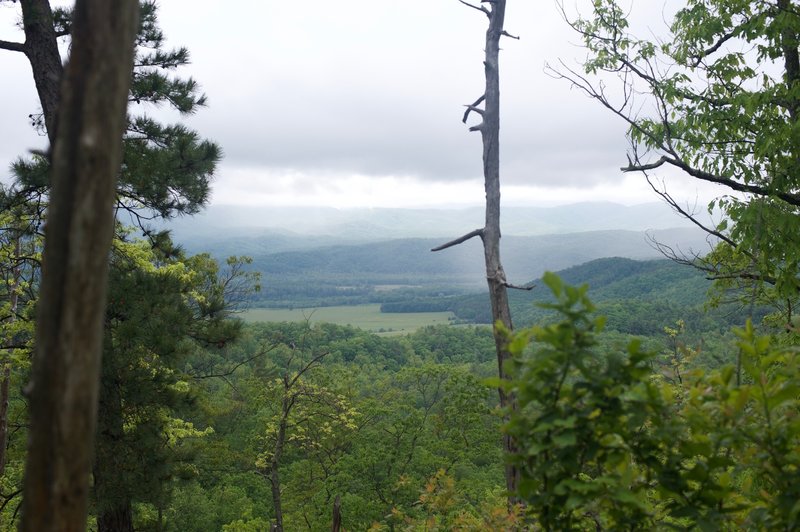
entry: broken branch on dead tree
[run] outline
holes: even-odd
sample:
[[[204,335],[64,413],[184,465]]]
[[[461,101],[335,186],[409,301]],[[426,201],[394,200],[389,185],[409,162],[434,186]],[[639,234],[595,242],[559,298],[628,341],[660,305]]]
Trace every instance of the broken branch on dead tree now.
[[[529,291],[535,288],[536,286],[535,284],[525,285],[515,285],[507,282],[503,284],[506,288],[518,290]]]
[[[466,123],[470,112],[474,111],[478,113],[483,117],[484,111],[476,107],[481,104],[485,99],[486,95],[484,94],[470,105],[466,105],[467,110],[465,112],[462,119],[462,123]]]
[[[474,112],[482,116],[485,114],[484,110],[480,108],[472,106],[473,105],[466,105],[464,106],[468,109],[465,113],[465,117],[467,116],[469,112]]]
[[[467,2],[464,0],[457,0],[461,3],[467,6],[482,12],[488,17],[491,17],[491,13],[489,10],[482,6],[476,6]]]
[[[430,249],[434,252],[443,250],[454,246],[462,243],[476,236],[483,238],[484,228],[479,228],[463,236],[446,243],[440,246]]]

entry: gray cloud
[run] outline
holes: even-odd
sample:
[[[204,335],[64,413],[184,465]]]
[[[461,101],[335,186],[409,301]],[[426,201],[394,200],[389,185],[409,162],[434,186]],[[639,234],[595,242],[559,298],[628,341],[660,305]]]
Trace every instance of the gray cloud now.
[[[196,74],[210,95],[210,107],[193,119],[198,129],[222,143],[229,164],[273,169],[294,168],[307,173],[346,172],[378,176],[403,175],[437,181],[473,179],[481,176],[480,136],[468,133],[460,121],[464,105],[475,99],[482,91],[482,51],[485,17],[452,1],[427,2],[423,13],[418,5],[396,2],[357,0],[345,10],[333,3],[307,0],[290,3],[265,3],[261,18],[256,6],[235,36],[223,31],[241,58],[219,47],[227,41],[215,42],[213,34],[177,33],[169,29],[181,2],[163,6],[165,27],[177,42],[186,42],[194,53]],[[524,2],[509,8],[507,27],[522,36],[522,41],[507,41],[502,59],[502,128],[504,177],[510,182],[548,185],[583,184],[603,167],[616,172],[625,146],[621,128],[582,95],[543,73],[544,61],[574,54],[573,37],[553,7]],[[213,10],[220,26],[225,25],[228,14]],[[185,31],[185,25],[174,22],[177,30]]]
[[[297,191],[325,189],[325,176],[355,174],[370,176],[411,176],[424,181],[453,182],[481,177],[481,139],[460,123],[463,105],[474,100],[483,89],[482,51],[486,17],[451,0],[429,0],[420,4],[387,0],[354,0],[345,6],[328,0],[295,0],[291,2],[239,0],[224,7],[210,0],[173,0],[161,3],[163,29],[173,44],[189,46],[194,62],[184,73],[196,77],[209,96],[209,107],[189,118],[188,123],[223,146],[227,167],[249,168],[274,174],[291,168],[305,176]],[[523,39],[505,42],[502,60],[502,175],[507,184],[546,186],[590,186],[620,178],[618,168],[624,159],[624,128],[585,97],[542,72],[545,61],[579,56],[583,53],[571,43],[578,40],[562,22],[553,3],[525,1],[509,3],[506,27]],[[27,127],[24,118],[32,110],[30,72],[18,67],[5,77],[16,89],[0,103],[4,123],[0,125],[1,156],[6,158],[24,146],[18,142]],[[0,52],[0,67],[7,74],[8,54]],[[25,108],[23,115],[9,112]],[[172,115],[155,109],[154,114]]]

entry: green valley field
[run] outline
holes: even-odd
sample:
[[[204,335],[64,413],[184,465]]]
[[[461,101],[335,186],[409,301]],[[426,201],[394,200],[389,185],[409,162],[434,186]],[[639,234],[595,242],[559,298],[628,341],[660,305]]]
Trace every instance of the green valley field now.
[[[371,332],[399,334],[412,332],[425,326],[449,323],[455,315],[451,312],[382,313],[379,304],[340,306],[290,309],[253,308],[242,313],[241,317],[248,322],[288,322],[331,323],[339,325],[349,325]]]

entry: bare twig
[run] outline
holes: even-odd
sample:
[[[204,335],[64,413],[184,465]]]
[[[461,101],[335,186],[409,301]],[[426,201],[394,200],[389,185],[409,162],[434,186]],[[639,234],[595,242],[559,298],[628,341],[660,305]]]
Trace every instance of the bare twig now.
[[[192,378],[196,380],[201,380],[211,378],[220,378],[230,376],[240,367],[252,361],[269,353],[276,348],[278,344],[275,344],[266,349],[262,349],[254,355],[236,364],[227,371],[219,373],[215,373],[199,375],[192,375]]]
[[[719,231],[709,228],[697,220],[693,214],[682,208],[666,190],[657,188],[651,180],[650,176],[645,173],[645,177],[652,190],[661,197],[671,208],[707,233],[723,241],[734,248],[738,248],[737,243],[730,238]],[[746,254],[751,258],[753,257],[744,250],[739,250]]]

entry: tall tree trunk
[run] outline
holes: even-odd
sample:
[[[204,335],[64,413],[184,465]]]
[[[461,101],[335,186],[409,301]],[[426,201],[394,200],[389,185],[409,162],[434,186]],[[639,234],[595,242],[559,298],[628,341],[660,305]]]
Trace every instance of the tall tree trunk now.
[[[293,401],[289,397],[289,391],[288,379],[284,376],[284,394],[282,400],[282,404],[281,417],[273,455],[270,464],[270,473],[271,491],[275,516],[275,523],[273,530],[279,532],[283,532],[282,504],[281,497],[281,491],[279,471],[280,463],[285,443],[288,420],[292,406]]]
[[[97,518],[97,528],[98,532],[134,532],[132,520],[132,510],[130,501],[112,509],[105,509]]]
[[[94,497],[96,502],[97,522],[98,532],[133,532],[131,498],[124,476],[128,468],[124,454],[119,452],[124,446],[120,444],[125,436],[122,409],[122,400],[118,379],[112,374],[117,370],[108,360],[104,360],[99,400],[97,433],[94,466]]]
[[[333,506],[332,524],[331,528],[332,532],[341,532],[342,528],[341,502],[340,496],[338,494],[335,498]]]
[[[72,51],[61,89],[56,136],[52,151],[52,188],[46,233],[30,397],[31,424],[26,467],[21,531],[85,530],[88,494],[98,395],[103,320],[107,282],[108,256],[113,230],[113,206],[116,176],[119,170],[127,97],[131,76],[134,39],[138,21],[138,0],[77,0],[74,13]]]
[[[23,16],[23,25],[26,38],[23,49],[31,65],[36,88],[42,108],[44,124],[51,143],[55,140],[56,129],[55,124],[58,106],[60,89],[60,83],[63,72],[61,57],[58,48],[57,37],[53,23],[53,16],[49,0],[20,0]]]
[[[480,129],[483,143],[483,159],[486,200],[486,210],[485,225],[482,237],[484,247],[485,265],[493,318],[499,377],[506,380],[504,365],[510,358],[505,337],[496,325],[500,323],[509,331],[513,329],[508,298],[507,281],[500,257],[500,191],[499,124],[500,104],[499,75],[499,42],[503,32],[506,0],[498,0],[492,4],[489,26],[486,33],[485,59],[484,63],[486,87],[483,123]],[[508,464],[505,473],[507,490],[512,494],[516,492],[519,479],[519,471],[515,466]],[[500,406],[516,408],[516,398],[499,388]],[[515,451],[514,443],[510,436],[504,434],[503,439],[504,448],[508,452]]]
[[[504,21],[506,0],[492,0],[490,8],[484,7],[483,2],[478,6],[470,4],[464,0],[459,1],[485,14],[489,20],[485,41],[485,93],[469,106],[464,115],[465,123],[471,111],[482,116],[482,123],[471,127],[469,131],[481,131],[483,150],[483,165],[486,201],[485,222],[484,227],[431,250],[439,251],[461,243],[476,236],[480,236],[483,242],[486,273],[492,311],[499,377],[503,380],[507,378],[504,367],[510,356],[501,327],[509,331],[513,328],[509,306],[507,289],[508,285],[500,257],[500,194],[499,119],[500,111],[499,68],[499,43],[502,36],[509,36],[504,30]],[[506,487],[509,493],[509,504],[513,503],[519,480],[518,467],[508,464],[505,470]],[[516,408],[516,398],[499,387],[500,406],[504,408]],[[503,445],[506,452],[515,452],[514,442],[509,436],[503,435]],[[482,102],[484,107],[478,107]]]
[[[6,456],[8,441],[8,423],[9,391],[11,372],[11,362],[7,361],[3,363],[2,374],[2,380],[0,383],[0,477],[4,476],[7,458]],[[14,243],[14,252],[13,257],[14,265],[12,268],[12,282],[9,287],[10,313],[10,321],[15,323],[18,310],[18,306],[19,296],[18,292],[20,284],[21,270],[19,263],[21,252],[21,236],[17,233]],[[13,344],[17,342],[12,339]]]

